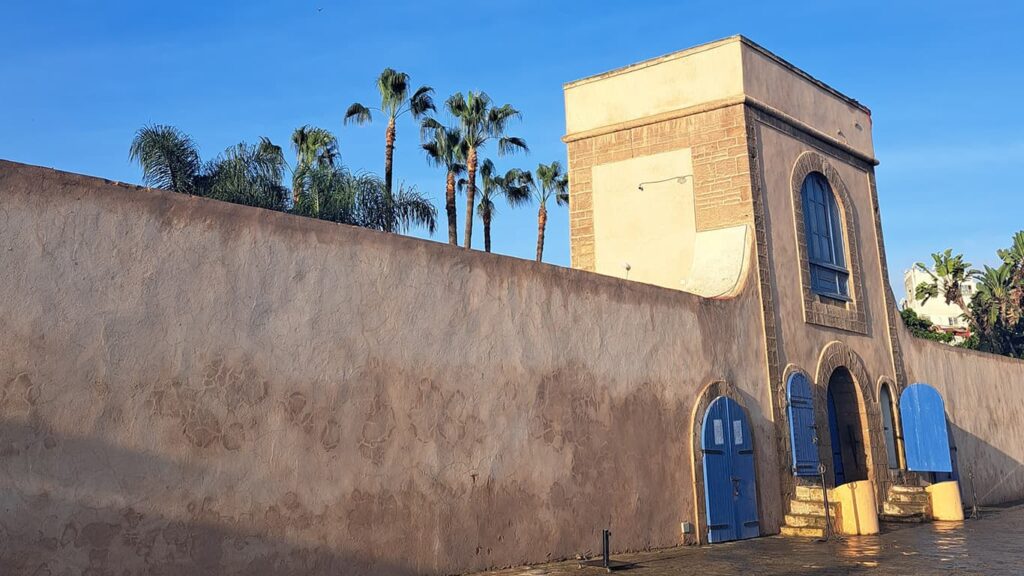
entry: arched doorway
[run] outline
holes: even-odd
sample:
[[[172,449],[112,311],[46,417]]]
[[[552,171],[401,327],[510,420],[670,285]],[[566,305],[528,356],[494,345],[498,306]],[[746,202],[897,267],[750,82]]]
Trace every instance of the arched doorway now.
[[[882,418],[883,432],[886,449],[888,469],[899,469],[899,464],[898,449],[893,399],[888,382],[883,382],[880,388],[879,401]]]
[[[734,400],[726,396],[718,396],[709,405],[704,415],[701,426],[701,445],[708,541],[712,543],[756,537],[760,534],[757,505],[754,454],[749,422],[743,408]]]
[[[864,430],[862,424],[860,401],[854,380],[848,369],[844,367],[837,367],[831,374],[827,387],[827,410],[830,436],[832,467],[835,487],[853,481],[867,480],[869,476]]]

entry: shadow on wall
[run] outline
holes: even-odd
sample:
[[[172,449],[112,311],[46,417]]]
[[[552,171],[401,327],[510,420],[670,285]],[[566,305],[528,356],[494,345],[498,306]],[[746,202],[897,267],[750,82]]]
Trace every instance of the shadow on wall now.
[[[3,419],[0,428],[0,574],[52,575],[75,574],[103,574],[220,575],[415,574],[421,571],[408,566],[387,565],[377,559],[344,554],[345,542],[311,546],[290,540],[289,527],[306,528],[324,520],[290,505],[288,500],[263,512],[261,517],[250,513],[231,520],[212,509],[210,502],[181,502],[177,509],[158,509],[149,497],[136,489],[144,477],[169,479],[199,472],[193,464],[171,461],[152,453],[129,450],[95,438],[58,436],[37,421],[21,422]],[[78,466],[108,467],[106,489],[79,482]],[[40,457],[43,451],[57,451],[57,457]],[[172,494],[178,488],[168,484],[165,489]]]
[[[1022,500],[1020,495],[1024,493],[1024,463],[949,421],[955,443],[953,455],[957,458],[953,468],[958,472],[962,501],[965,506],[972,506],[976,503],[981,506],[999,505]]]

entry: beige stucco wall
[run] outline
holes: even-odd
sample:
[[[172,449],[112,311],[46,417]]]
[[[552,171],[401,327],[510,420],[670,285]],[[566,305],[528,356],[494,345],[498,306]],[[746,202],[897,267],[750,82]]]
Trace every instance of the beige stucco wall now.
[[[578,135],[624,124],[650,122],[686,110],[746,101],[770,108],[867,157],[873,157],[872,126],[869,110],[743,36],[733,36],[565,84],[566,130],[567,135]]]
[[[739,96],[743,94],[743,79],[741,53],[741,43],[735,37],[714,42],[566,84],[564,91],[566,114],[566,134],[573,134],[670,112],[706,103]]]
[[[629,264],[628,279],[675,289],[680,289],[693,264],[696,230],[691,149],[683,149],[598,165],[593,168],[594,243],[601,248],[595,252],[596,272],[622,278],[628,275],[624,265]],[[650,182],[640,191],[639,183]]]
[[[801,122],[826,136],[846,145],[867,157],[874,157],[870,112],[863,106],[840,94],[747,40],[742,51],[744,94]]]
[[[762,530],[773,533],[782,520],[765,375],[756,282],[732,300],[714,300],[589,273],[463,250],[427,242],[0,161],[0,377],[0,573],[9,574],[95,570],[197,574],[438,574],[558,558],[598,548],[601,528],[610,527],[617,550],[678,544],[680,521],[695,521],[690,417],[702,389],[713,380],[727,380],[750,410],[757,457]]]

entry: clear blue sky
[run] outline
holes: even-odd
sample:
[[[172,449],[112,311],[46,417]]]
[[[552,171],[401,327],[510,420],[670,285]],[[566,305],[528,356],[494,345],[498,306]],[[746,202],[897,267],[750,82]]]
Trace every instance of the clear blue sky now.
[[[530,156],[498,159],[499,169],[565,159],[562,83],[740,32],[872,109],[884,230],[896,294],[902,295],[900,270],[946,246],[962,251],[976,264],[994,261],[994,251],[1024,226],[1024,192],[1018,178],[1024,167],[1024,46],[1024,2],[859,2],[688,2],[515,0],[471,2],[340,2],[328,0],[173,1],[4,0],[0,29],[0,158],[133,182],[141,180],[139,170],[127,161],[127,148],[135,130],[147,123],[171,123],[194,136],[205,159],[240,141],[266,136],[285,146],[294,127],[311,122],[339,135],[344,163],[354,168],[382,172],[383,125],[341,126],[343,112],[351,101],[373,102],[375,77],[385,65],[410,73],[414,83],[433,85],[441,99],[454,91],[485,90],[499,103],[512,103],[525,117],[512,131],[528,139]],[[425,164],[412,122],[399,126],[395,177],[443,199],[443,174]],[[503,208],[495,222],[494,241],[497,252],[532,258],[536,210]],[[568,265],[567,218],[563,208],[550,217],[546,261]]]

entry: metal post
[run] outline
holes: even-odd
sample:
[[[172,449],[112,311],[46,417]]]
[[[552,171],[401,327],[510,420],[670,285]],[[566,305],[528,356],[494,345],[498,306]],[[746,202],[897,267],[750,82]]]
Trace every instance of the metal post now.
[[[610,571],[611,567],[610,562],[610,529],[603,529],[602,534],[602,547],[603,567]]]
[[[971,518],[975,519],[980,518],[980,514],[979,510],[974,478],[974,472],[972,467],[969,472],[969,478],[971,483],[972,501],[972,509]]]
[[[827,491],[827,486],[825,482],[825,468],[823,464],[819,464],[819,469],[823,496],[823,500],[825,516],[825,527],[823,533],[823,537],[818,541],[823,542],[828,542],[832,532],[830,514],[830,509]]]

